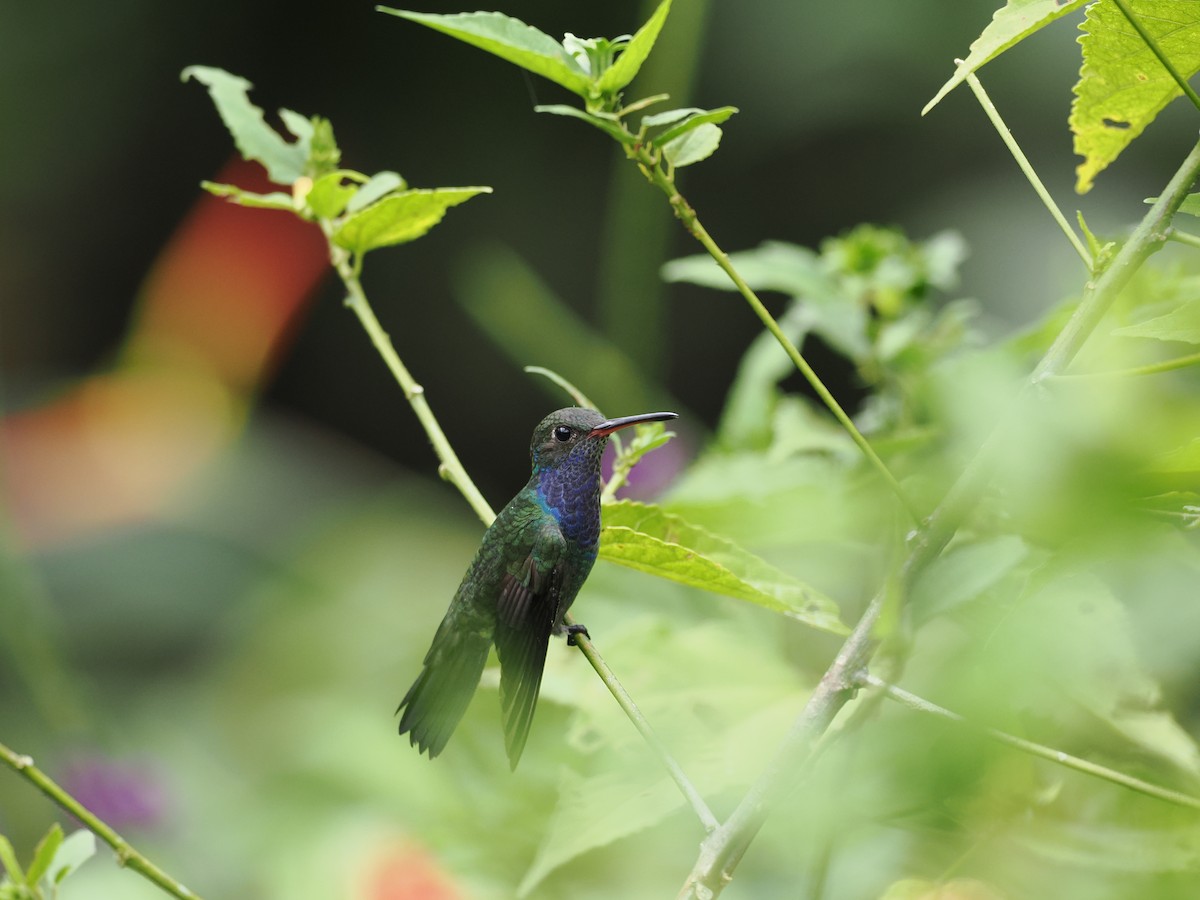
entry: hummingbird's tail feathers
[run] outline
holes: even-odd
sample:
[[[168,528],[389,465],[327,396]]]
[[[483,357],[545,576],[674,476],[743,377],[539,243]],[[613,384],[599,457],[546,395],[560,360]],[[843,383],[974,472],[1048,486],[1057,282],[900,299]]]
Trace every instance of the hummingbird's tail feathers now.
[[[399,734],[409,733],[410,743],[433,758],[442,751],[465,712],[477,687],[487,658],[490,642],[476,635],[443,635],[441,628],[425,660],[424,668],[401,702],[397,712],[402,712],[399,727]]]
[[[501,664],[500,698],[505,731],[505,745],[511,768],[515,770],[522,754],[531,725],[539,694],[549,640],[557,616],[562,576],[561,567],[555,566],[545,578],[533,578],[529,590],[509,577],[503,590],[496,630],[496,645]]]

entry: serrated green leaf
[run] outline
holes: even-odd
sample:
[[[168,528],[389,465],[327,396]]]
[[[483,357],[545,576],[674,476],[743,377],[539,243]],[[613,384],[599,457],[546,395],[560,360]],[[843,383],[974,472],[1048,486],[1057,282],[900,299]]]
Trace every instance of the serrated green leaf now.
[[[315,179],[312,187],[304,199],[312,213],[319,218],[333,218],[341,214],[360,189],[356,184],[343,184],[345,180],[361,181],[362,177],[359,173],[343,170],[338,170]]]
[[[671,0],[663,0],[650,18],[636,33],[610,67],[604,71],[596,81],[596,88],[603,93],[611,94],[622,89],[633,80],[650,52],[670,10]]]
[[[94,855],[96,851],[95,835],[89,830],[79,829],[63,840],[47,870],[46,878],[51,884],[58,885],[72,872]]]
[[[1048,24],[1086,4],[1088,0],[1010,0],[1005,6],[995,12],[991,22],[971,45],[969,53],[963,63],[922,110],[922,115],[926,114],[952,90],[964,81],[967,75]]]
[[[267,194],[261,194],[244,190],[233,185],[209,182],[205,181],[201,183],[202,188],[213,195],[225,198],[240,205],[254,208],[279,209],[295,213],[295,208],[292,195],[280,192],[274,192]]]
[[[4,835],[0,834],[0,863],[4,868],[8,878],[12,883],[20,885],[25,883],[25,874],[17,859],[15,851],[12,845]]]
[[[1200,299],[1185,302],[1170,312],[1136,324],[1120,327],[1113,330],[1113,334],[1123,336],[1149,338],[1164,341],[1177,341],[1200,345]]]
[[[660,146],[664,155],[675,168],[681,168],[704,160],[713,154],[719,145],[722,134],[720,127],[710,123],[705,123]]]
[[[622,129],[616,122],[575,107],[563,104],[535,105],[535,112],[573,117],[583,120],[604,131],[621,143],[630,144],[636,139]]]
[[[692,115],[675,125],[668,128],[662,133],[654,137],[652,143],[658,146],[664,146],[673,140],[707,123],[718,124],[725,121],[738,111],[735,107],[728,106],[712,110],[694,110]]]
[[[397,173],[389,170],[385,170],[375,174],[362,185],[346,207],[347,212],[354,213],[370,205],[389,193],[399,190],[404,190],[407,186],[403,178]]]
[[[1113,162],[1170,101],[1182,94],[1178,85],[1114,3],[1102,2],[1089,5],[1082,31],[1083,65],[1079,82],[1075,86],[1069,124],[1075,136],[1074,149],[1085,160],[1076,168],[1078,193],[1089,191],[1097,174]],[[1138,18],[1185,79],[1200,71],[1200,4],[1175,0],[1142,0],[1134,5]]]
[[[839,620],[837,606],[832,600],[723,537],[715,535],[655,506],[631,501],[618,501],[604,506],[599,556],[614,562],[685,584],[757,604],[832,633],[844,634],[847,630]]]
[[[54,823],[35,847],[34,853],[25,877],[27,885],[34,886],[48,872],[55,855],[63,842],[63,832],[61,827],[58,823]]]
[[[403,243],[419,238],[440,222],[448,208],[458,205],[479,194],[492,192],[490,187],[465,187],[459,188],[419,189],[390,194],[377,202],[347,217],[332,237],[339,246],[359,255],[377,248]]]
[[[377,6],[375,10],[421,24],[477,47],[552,81],[583,97],[587,97],[591,84],[591,79],[558,41],[521,21],[498,12],[481,12],[446,15],[430,14]]]
[[[193,78],[205,85],[222,120],[230,132],[239,151],[245,159],[257,161],[263,165],[271,182],[282,185],[291,185],[304,174],[309,155],[309,135],[291,143],[284,140],[264,119],[263,110],[249,102],[248,91],[252,86],[249,81],[216,68],[204,66],[189,66],[180,74],[183,81]],[[301,127],[293,120],[289,126]]]

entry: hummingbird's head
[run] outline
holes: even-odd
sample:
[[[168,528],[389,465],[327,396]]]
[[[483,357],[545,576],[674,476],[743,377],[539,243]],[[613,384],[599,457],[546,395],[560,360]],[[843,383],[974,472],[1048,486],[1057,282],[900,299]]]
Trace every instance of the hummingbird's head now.
[[[578,407],[569,407],[550,413],[535,429],[531,443],[531,458],[534,471],[541,471],[556,468],[569,459],[576,464],[594,460],[597,472],[599,468],[599,459],[610,435],[617,430],[642,422],[657,421],[676,418],[677,414],[670,412],[652,413],[607,420],[595,410]]]

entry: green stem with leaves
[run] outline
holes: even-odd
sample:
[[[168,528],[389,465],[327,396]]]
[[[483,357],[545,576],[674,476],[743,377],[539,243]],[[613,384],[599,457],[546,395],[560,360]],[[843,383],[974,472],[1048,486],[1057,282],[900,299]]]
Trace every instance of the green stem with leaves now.
[[[974,728],[994,740],[1025,753],[1082,773],[1179,806],[1200,810],[1200,798],[1166,788],[1069,754],[1063,751],[1027,740],[997,729],[972,723],[963,716],[864,672],[858,678],[862,686],[882,691],[885,696],[909,708]]]
[[[914,522],[921,522],[921,512],[842,407],[757,295],[733,265],[727,254],[709,234],[693,208],[679,191],[675,183],[674,172],[664,168],[659,158],[644,146],[633,141],[630,134],[630,141],[624,143],[628,155],[635,160],[646,178],[665,194],[675,214],[687,232],[697,240],[729,278],[763,325],[779,343],[795,366],[830,411],[847,432],[905,509]]]
[[[161,869],[133,847],[112,828],[94,814],[35,765],[32,758],[17,753],[0,743],[0,760],[32,784],[61,808],[76,818],[114,850],[119,864],[135,871],[169,894],[182,900],[200,900],[199,896]]]
[[[852,685],[869,663],[875,646],[870,638],[883,607],[882,593],[869,605],[804,708],[772,764],[742,800],[729,819],[705,841],[680,897],[713,899],[733,877],[733,871],[769,813],[769,807],[802,778],[816,743],[854,693]],[[1059,374],[1068,366],[1133,274],[1167,240],[1171,219],[1200,174],[1200,144],[1195,145],[1160,196],[1099,277],[1087,284],[1083,299],[1030,376],[1023,395],[1027,397],[1044,379]],[[977,503],[990,481],[1000,443],[998,438],[1011,412],[1000,417],[1000,422],[914,538],[914,543],[900,570],[898,601],[902,601],[917,576],[940,555]]]

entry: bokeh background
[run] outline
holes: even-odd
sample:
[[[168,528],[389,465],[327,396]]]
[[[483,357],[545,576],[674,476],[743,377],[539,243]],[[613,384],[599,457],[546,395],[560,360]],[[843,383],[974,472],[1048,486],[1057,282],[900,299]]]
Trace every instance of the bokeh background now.
[[[369,257],[364,282],[377,312],[473,477],[497,508],[524,482],[530,428],[564,398],[521,366],[553,365],[616,414],[676,407],[681,438],[651,477],[661,482],[703,445],[757,322],[732,295],[659,280],[662,262],[695,251],[661,200],[598,132],[531,107],[564,99],[558,89],[485,54],[354,1],[307,11],[267,4],[119,2],[84,5],[7,4],[0,12],[0,107],[9,113],[0,152],[0,344],[5,535],[0,604],[0,740],[31,755],[205,896],[362,897],[504,896],[528,868],[556,781],[552,751],[532,748],[565,727],[573,697],[606,702],[574,660],[559,654],[522,773],[509,779],[487,691],[445,759],[431,766],[393,736],[395,709],[481,531],[453,489],[439,482],[425,436],[326,273],[321,241],[284,215],[225,206],[198,190],[201,179],[259,179],[231,156],[231,143],[201,86],[178,79],[187,64],[216,65],[252,80],[257,104],[330,117],[349,168],[399,170],[414,186],[491,185],[496,193],[464,205],[421,241]],[[970,246],[958,295],[979,300],[984,331],[1000,336],[1077,289],[1084,274],[965,88],[922,119],[920,111],[991,16],[993,1],[813,4],[677,0],[658,49],[628,95],[665,91],[694,106],[738,105],[717,155],[684,174],[683,187],[717,241],[732,251],[774,238],[811,246],[862,221],[901,226],[917,239],[950,227]],[[1172,109],[1082,198],[1075,198],[1067,111],[1079,59],[1072,22],[1062,22],[983,70],[986,85],[1053,194],[1102,234],[1132,223],[1192,138]],[[512,1],[501,8],[551,34],[613,35],[635,30],[653,4]],[[639,576],[601,566],[594,579],[593,634],[629,637],[613,664],[636,669]],[[0,775],[0,827],[26,852],[53,812],[16,777]],[[157,896],[134,876],[93,861],[79,876],[81,897]],[[695,835],[680,827],[662,834],[663,880],[623,877],[669,891],[690,864]],[[454,836],[522,833],[529,833],[502,861],[456,857]],[[814,345],[810,357],[853,408],[858,390],[845,363]],[[548,881],[545,895],[617,896],[612,868],[599,886]],[[753,613],[723,613],[751,634],[772,627]],[[716,602],[667,591],[658,609]]]

